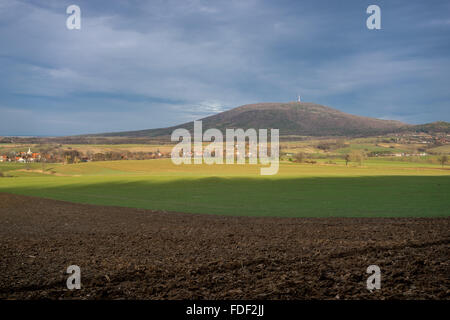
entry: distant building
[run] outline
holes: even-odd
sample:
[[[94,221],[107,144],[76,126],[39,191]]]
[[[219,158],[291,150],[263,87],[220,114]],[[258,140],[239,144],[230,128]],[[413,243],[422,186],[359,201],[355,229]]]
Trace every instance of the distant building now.
[[[23,163],[26,162],[31,162],[40,161],[41,159],[41,154],[37,152],[32,152],[31,149],[30,147],[29,150],[26,152],[17,152],[15,158],[12,159],[16,161],[17,162]],[[8,161],[11,161],[9,158]],[[2,161],[6,161],[5,159]]]

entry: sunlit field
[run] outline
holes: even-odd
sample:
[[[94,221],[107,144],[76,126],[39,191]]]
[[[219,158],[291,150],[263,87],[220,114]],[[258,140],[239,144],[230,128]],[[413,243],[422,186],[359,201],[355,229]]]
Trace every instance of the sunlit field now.
[[[302,164],[285,161],[280,163],[279,174],[272,176],[259,176],[260,165],[175,165],[168,159],[155,160],[92,162],[66,165],[58,164],[30,164],[1,163],[0,170],[4,176],[0,180],[0,191],[84,203],[195,213],[248,216],[321,217],[339,216],[346,217],[432,217],[450,216],[450,169],[433,164],[377,159],[364,161],[362,165],[351,164],[347,167],[342,160],[336,160],[331,164],[324,161],[313,164]]]

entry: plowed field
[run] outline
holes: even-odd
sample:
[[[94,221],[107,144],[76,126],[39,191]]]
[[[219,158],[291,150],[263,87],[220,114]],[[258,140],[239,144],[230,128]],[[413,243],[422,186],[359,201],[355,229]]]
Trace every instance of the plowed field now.
[[[293,218],[241,217],[161,212],[139,209],[89,205],[0,193],[0,298],[7,299],[73,298],[82,299],[360,299],[450,299],[450,294],[450,218]],[[366,268],[373,263],[381,268],[381,289],[371,293],[366,288]],[[66,287],[66,268],[70,265],[80,265],[82,289],[70,291]]]

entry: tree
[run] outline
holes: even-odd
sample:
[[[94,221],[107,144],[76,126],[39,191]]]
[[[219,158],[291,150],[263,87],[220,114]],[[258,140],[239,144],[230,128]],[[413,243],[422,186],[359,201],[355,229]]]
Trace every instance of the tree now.
[[[359,165],[362,165],[362,163],[365,157],[365,153],[359,150],[353,150],[350,155],[350,157],[351,161],[359,163]]]
[[[81,157],[81,154],[76,150],[67,150],[63,152],[64,160],[65,158],[65,163],[69,164],[73,163],[77,163]]]
[[[15,151],[12,151],[7,154],[8,158],[12,161],[15,161],[16,154]]]
[[[304,161],[305,155],[303,152],[298,152],[300,153],[295,154],[295,158],[296,162],[299,162],[300,163]]]
[[[344,158],[346,163],[346,166],[348,166],[348,162],[352,161],[351,160],[351,158],[350,154],[346,154]]]
[[[438,160],[442,166],[443,168],[446,163],[447,161],[448,163],[448,156],[446,155],[442,155],[442,156],[438,158]]]
[[[96,153],[93,155],[93,159],[91,160],[96,161],[105,161],[105,155],[102,153]]]
[[[41,160],[42,173],[43,172],[47,171],[46,170],[46,158],[42,157]]]

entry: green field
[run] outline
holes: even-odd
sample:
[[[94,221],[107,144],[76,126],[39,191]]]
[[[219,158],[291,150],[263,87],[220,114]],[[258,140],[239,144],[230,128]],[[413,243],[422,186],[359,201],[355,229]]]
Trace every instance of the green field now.
[[[233,215],[301,217],[327,217],[332,216],[355,217],[435,217],[450,215],[450,169],[433,164],[377,159],[364,161],[363,166],[353,165],[346,167],[342,160],[336,160],[335,164],[318,163],[314,165],[282,162],[278,174],[274,176],[259,176],[259,165],[188,165],[174,166],[168,158],[159,160],[92,162],[67,165],[57,164],[46,164],[44,175],[41,164],[32,164],[27,171],[24,164],[0,163],[0,170],[6,177],[0,177],[0,191],[84,203],[132,207],[182,212]]]

